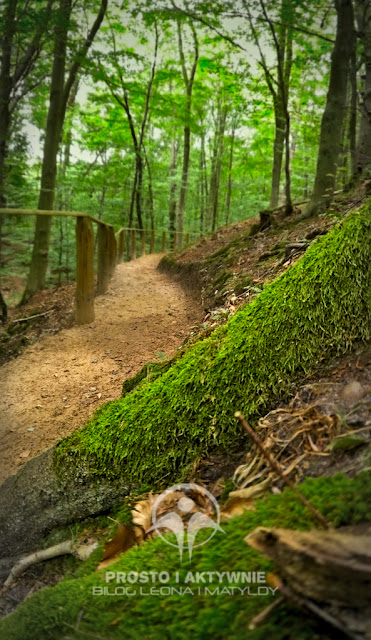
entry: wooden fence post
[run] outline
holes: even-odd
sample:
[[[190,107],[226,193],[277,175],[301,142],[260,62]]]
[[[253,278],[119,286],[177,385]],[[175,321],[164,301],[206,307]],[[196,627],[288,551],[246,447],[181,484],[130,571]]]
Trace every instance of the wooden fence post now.
[[[162,236],[162,252],[165,252],[166,250],[166,233],[167,232],[163,231]]]
[[[118,264],[122,262],[123,262],[124,258],[125,238],[125,231],[124,229],[120,229],[117,233],[118,256],[117,261]]]
[[[136,231],[137,230],[133,229],[131,231],[131,260],[135,260],[136,258]]]
[[[76,310],[77,324],[79,325],[95,321],[94,306],[94,235],[91,221],[88,217],[77,217],[76,224]]]
[[[147,230],[143,229],[141,231],[141,256],[144,256],[146,253],[146,231]]]
[[[114,228],[110,226],[108,229],[108,236],[109,258],[109,278],[111,278],[114,272],[116,266],[117,254],[117,245],[114,230]]]
[[[110,275],[110,252],[109,245],[110,243],[109,238],[108,227],[103,224],[98,224],[98,272],[97,291],[97,295],[104,294],[108,290]]]
[[[186,235],[185,241],[185,245],[188,246],[190,241],[190,235],[188,232]]]
[[[153,254],[155,251],[155,231],[153,228],[151,231],[150,248],[150,254]]]

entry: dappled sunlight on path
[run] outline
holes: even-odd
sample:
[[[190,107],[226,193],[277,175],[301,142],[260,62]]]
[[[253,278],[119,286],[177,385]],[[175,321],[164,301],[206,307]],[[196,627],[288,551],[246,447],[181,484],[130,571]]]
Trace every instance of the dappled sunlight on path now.
[[[0,482],[17,471],[22,464],[83,425],[96,409],[105,402],[119,397],[123,381],[132,376],[147,362],[171,356],[182,343],[192,325],[201,319],[201,307],[165,275],[156,270],[160,257],[155,254],[117,266],[108,293],[95,299],[96,318],[94,323],[63,330],[56,335],[50,336],[31,346],[18,358],[0,368],[0,446],[2,453],[2,462],[0,466]]]

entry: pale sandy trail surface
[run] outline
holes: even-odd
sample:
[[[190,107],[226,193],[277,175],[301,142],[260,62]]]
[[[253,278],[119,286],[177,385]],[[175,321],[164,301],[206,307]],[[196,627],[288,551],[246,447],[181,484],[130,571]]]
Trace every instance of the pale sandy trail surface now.
[[[29,347],[23,354],[0,368],[0,483],[18,470],[20,466],[64,437],[84,425],[95,409],[105,402],[120,397],[123,380],[133,376],[147,362],[171,356],[182,343],[192,325],[202,320],[202,309],[178,285],[156,270],[160,257],[154,254],[117,266],[108,293],[95,299],[95,323],[64,330]]]

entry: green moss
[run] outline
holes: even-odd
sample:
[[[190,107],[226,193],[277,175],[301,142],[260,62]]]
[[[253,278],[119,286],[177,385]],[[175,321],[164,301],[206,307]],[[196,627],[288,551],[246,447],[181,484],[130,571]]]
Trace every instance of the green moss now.
[[[92,587],[107,587],[104,571],[100,571],[74,579],[70,577],[53,587],[37,593],[22,604],[15,613],[0,622],[0,637],[9,640],[58,640],[64,638],[98,637],[107,640],[138,639],[161,640],[165,637],[171,640],[203,640],[208,637],[217,640],[262,640],[270,636],[276,640],[314,640],[318,637],[324,638],[321,627],[290,605],[278,609],[255,631],[247,631],[250,620],[273,600],[275,596],[215,595],[196,594],[146,595],[138,593],[141,586],[147,594],[149,586],[159,589],[162,585],[156,580],[153,585],[130,585],[137,592],[129,597],[125,595],[93,596]],[[218,533],[206,544],[194,549],[191,566],[186,559],[180,567],[178,551],[158,538],[124,554],[109,570],[126,572],[168,572],[172,579],[165,585],[178,588],[185,585],[186,572],[260,571],[265,572],[274,570],[272,562],[245,544],[244,537],[257,526],[308,529],[314,526],[311,515],[288,489],[281,495],[270,495],[256,503],[256,509],[223,524],[224,534]],[[332,477],[305,481],[301,486],[303,492],[328,520],[337,526],[371,520],[371,477],[364,472],[352,480],[339,474]],[[222,588],[230,585],[224,578],[220,584],[206,582],[205,586]],[[179,571],[179,584],[175,582],[175,571]],[[112,594],[114,585],[110,584]]]
[[[222,287],[231,277],[233,275],[224,269],[219,272],[217,277],[216,278],[213,283],[215,287]]]
[[[358,212],[353,212],[327,235],[319,238],[297,263],[264,290],[251,304],[244,307],[225,325],[214,331],[210,337],[195,344],[169,369],[152,382],[142,382],[138,388],[123,398],[103,406],[84,428],[62,441],[55,450],[55,465],[59,473],[73,474],[83,459],[92,475],[108,477],[123,475],[137,482],[158,483],[163,481],[168,484],[185,476],[199,456],[204,456],[214,447],[229,448],[241,442],[244,437],[234,415],[236,410],[242,411],[250,421],[254,421],[281,399],[288,397],[293,384],[320,365],[370,339],[371,294],[371,208],[370,202]]]
[[[134,376],[125,381],[124,381],[122,389],[122,397],[124,397],[133,390],[138,387],[140,383],[144,380],[148,382],[152,382],[169,369],[177,358],[178,354],[172,359],[170,359],[164,362],[152,362],[147,364]]]

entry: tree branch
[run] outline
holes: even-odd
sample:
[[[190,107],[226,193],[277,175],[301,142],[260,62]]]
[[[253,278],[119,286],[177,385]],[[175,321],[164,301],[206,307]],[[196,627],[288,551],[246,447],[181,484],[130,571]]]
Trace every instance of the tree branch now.
[[[70,69],[69,74],[64,87],[63,94],[63,114],[66,108],[68,99],[72,86],[75,81],[77,74],[100,27],[105,15],[107,8],[108,0],[101,0],[101,7],[94,23],[90,31],[78,53],[75,60]]]

